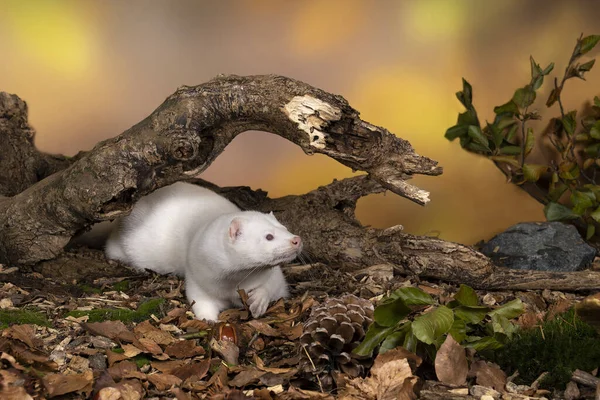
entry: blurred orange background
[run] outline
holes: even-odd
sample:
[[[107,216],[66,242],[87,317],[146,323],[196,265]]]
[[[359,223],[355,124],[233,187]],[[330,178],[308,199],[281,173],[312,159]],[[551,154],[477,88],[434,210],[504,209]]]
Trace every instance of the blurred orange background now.
[[[501,173],[486,159],[469,154],[442,137],[462,110],[454,95],[464,77],[474,86],[474,101],[482,120],[493,118],[492,108],[509,100],[514,90],[530,81],[529,54],[544,67],[551,61],[556,62],[555,73],[562,73],[579,33],[600,34],[600,8],[597,1],[504,0],[500,1],[464,0],[305,0],[301,1],[267,0],[127,0],[0,0],[0,90],[20,95],[30,106],[30,121],[37,131],[36,144],[43,151],[72,155],[92,147],[96,142],[116,135],[143,119],[179,86],[200,84],[220,73],[249,74],[275,73],[292,77],[344,96],[366,121],[384,127],[411,142],[418,153],[438,160],[445,170],[441,177],[417,177],[411,182],[431,192],[431,203],[423,208],[392,194],[370,196],[359,201],[358,216],[363,223],[378,227],[402,224],[409,233],[438,235],[443,238],[468,244],[488,238],[518,221],[543,220],[542,206],[505,181]],[[303,193],[335,179],[353,175],[350,170],[321,155],[307,156],[293,144],[269,133],[250,132],[240,135],[202,176],[221,185],[245,185],[266,190],[273,196]],[[567,108],[580,108],[584,101],[600,93],[600,66],[588,73],[588,82],[569,80],[563,97]],[[547,117],[558,112],[543,105],[550,91],[548,79],[538,96],[537,108]]]

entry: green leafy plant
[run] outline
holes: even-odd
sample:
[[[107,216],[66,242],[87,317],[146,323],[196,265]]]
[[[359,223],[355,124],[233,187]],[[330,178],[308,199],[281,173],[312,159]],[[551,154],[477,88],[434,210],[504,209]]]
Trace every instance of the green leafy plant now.
[[[590,371],[598,367],[600,360],[600,347],[598,346],[600,335],[595,329],[581,320],[571,309],[564,314],[558,315],[553,319],[545,321],[541,326],[519,331],[514,336],[503,348],[493,352],[482,352],[484,357],[499,364],[504,370],[510,374],[517,370],[519,371],[518,383],[530,384],[544,372],[549,372],[540,384],[545,388],[558,388],[563,389],[570,379],[575,369]]]
[[[565,111],[561,96],[567,81],[573,78],[585,80],[585,74],[593,68],[595,59],[580,63],[581,58],[592,50],[600,40],[600,35],[581,36],[578,40],[561,79],[555,78],[553,88],[545,104],[548,108],[558,103],[560,116],[551,119],[547,129],[539,135],[546,139],[554,149],[554,154],[545,163],[529,163],[529,157],[537,143],[541,141],[527,122],[541,119],[539,113],[533,108],[538,92],[545,79],[554,70],[554,62],[543,68],[530,56],[531,78],[528,84],[516,90],[510,100],[494,109],[495,117],[492,123],[487,122],[482,126],[473,103],[473,88],[463,77],[463,90],[455,94],[467,111],[459,114],[457,124],[446,131],[445,137],[450,140],[459,139],[462,148],[489,157],[515,184],[521,186],[534,197],[545,205],[545,216],[550,221],[571,221],[584,228],[588,239],[593,237],[600,222],[600,189],[598,173],[600,169],[600,98],[596,96],[591,106],[579,117],[576,111]]]
[[[353,352],[359,356],[370,356],[378,347],[380,353],[401,346],[415,353],[428,356],[433,360],[436,352],[449,334],[459,343],[467,347],[479,350],[500,348],[515,332],[516,326],[509,321],[524,312],[522,303],[518,298],[494,309],[479,305],[477,296],[473,289],[465,285],[461,285],[453,300],[445,305],[435,305],[435,300],[428,294],[417,288],[409,287],[398,289],[382,300],[374,312],[374,321],[370,326],[363,341]],[[418,313],[426,308],[432,308],[427,312],[420,314]]]

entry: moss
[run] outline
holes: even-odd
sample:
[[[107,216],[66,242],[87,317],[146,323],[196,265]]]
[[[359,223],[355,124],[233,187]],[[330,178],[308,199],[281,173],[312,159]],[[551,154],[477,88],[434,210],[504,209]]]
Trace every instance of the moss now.
[[[86,311],[75,310],[70,312],[66,315],[78,318],[84,316],[89,316],[88,322],[99,322],[111,320],[119,320],[125,322],[140,322],[149,319],[151,314],[160,314],[161,306],[165,303],[165,299],[158,298],[148,300],[140,304],[137,310],[121,309],[104,308]]]
[[[80,284],[79,287],[84,293],[89,294],[101,294],[102,292],[103,291],[99,288],[94,287],[86,284]]]
[[[143,355],[138,355],[134,357],[133,360],[136,364],[138,368],[141,368],[146,365],[151,363],[151,359]]]
[[[30,324],[49,327],[51,324],[44,313],[37,311],[29,309],[17,309],[13,310],[0,310],[0,329],[3,329],[11,325],[16,324]]]
[[[124,292],[130,289],[130,281],[126,280],[124,280],[114,284],[112,287],[113,290],[118,291]]]
[[[572,309],[566,313],[557,316],[551,321],[546,321],[539,327],[520,331],[504,348],[497,350],[492,354],[483,354],[489,359],[497,363],[510,374],[518,369],[520,383],[530,384],[544,372],[548,370],[548,375],[541,383],[541,387],[552,389],[564,389],[575,369],[590,371],[597,367],[600,363],[600,346],[598,346],[600,335],[590,326],[578,318]]]

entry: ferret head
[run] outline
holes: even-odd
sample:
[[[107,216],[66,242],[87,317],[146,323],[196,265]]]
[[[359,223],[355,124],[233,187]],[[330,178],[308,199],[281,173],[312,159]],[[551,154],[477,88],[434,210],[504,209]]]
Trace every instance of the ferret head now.
[[[249,268],[260,266],[273,266],[292,261],[302,250],[302,241],[300,237],[292,234],[275,217],[272,212],[268,214],[250,211],[246,211],[233,218],[229,226],[228,239],[231,247],[239,258],[241,263]]]

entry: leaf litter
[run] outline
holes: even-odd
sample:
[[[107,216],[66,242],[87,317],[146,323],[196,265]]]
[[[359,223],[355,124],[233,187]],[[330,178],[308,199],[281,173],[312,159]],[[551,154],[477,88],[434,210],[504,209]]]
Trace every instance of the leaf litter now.
[[[416,399],[419,392],[421,398],[470,398],[467,381],[489,392],[506,393],[507,375],[494,364],[475,360],[449,335],[436,354],[434,373],[423,371],[421,358],[400,347],[376,356],[368,374],[356,378],[338,370],[334,375],[336,391],[324,390],[297,365],[303,356],[299,338],[303,332],[303,325],[313,308],[328,298],[350,293],[375,302],[388,292],[402,286],[418,285],[393,275],[393,269],[378,265],[350,274],[325,265],[287,267],[286,271],[294,297],[274,303],[262,318],[251,319],[247,310],[226,310],[221,315],[221,323],[214,325],[194,319],[182,291],[182,280],[172,276],[138,275],[97,279],[92,282],[96,290],[78,295],[63,289],[58,278],[50,286],[61,290],[45,290],[38,284],[29,286],[20,276],[19,284],[0,283],[0,309],[19,310],[26,308],[42,315],[35,323],[15,324],[4,328],[0,336],[0,399],[59,399],[133,400],[146,398],[187,400],[200,399]],[[159,311],[149,313],[141,322],[112,320],[92,322],[85,312],[103,309],[137,311],[148,299],[163,299]],[[562,294],[523,292],[521,298],[527,305],[527,313],[518,320],[525,326],[535,325],[546,311],[538,305],[553,296],[561,309],[575,300]],[[457,287],[420,281],[418,287],[448,300]],[[493,304],[514,297],[514,293],[496,293],[485,295],[484,302]],[[114,285],[131,281],[127,290],[113,290]],[[29,279],[50,280],[34,272],[26,275]],[[50,321],[49,326],[39,325],[44,317]],[[537,392],[526,386],[529,395]]]

